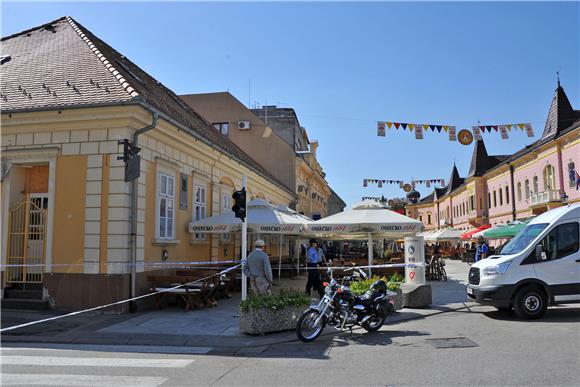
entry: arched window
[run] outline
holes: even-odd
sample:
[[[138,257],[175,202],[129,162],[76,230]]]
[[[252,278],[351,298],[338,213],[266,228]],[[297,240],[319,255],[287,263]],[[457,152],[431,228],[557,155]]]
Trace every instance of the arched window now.
[[[522,187],[521,182],[518,182],[517,185],[517,194],[518,202],[522,200]]]
[[[526,200],[529,199],[530,193],[530,186],[529,181],[527,178],[525,181],[525,194]]]
[[[431,225],[430,224],[432,223],[431,214],[429,211],[427,214],[427,224]]]
[[[554,167],[549,164],[544,168],[543,172],[544,184],[544,190],[550,190],[555,189],[555,178]]]
[[[509,196],[509,187],[507,186],[506,185],[505,190],[506,204],[509,204],[510,201]]]
[[[419,216],[419,221],[423,222],[421,221],[423,221],[423,217],[421,213]]]
[[[538,177],[536,176],[534,176],[533,181],[533,193],[536,194],[539,192],[539,188]]]

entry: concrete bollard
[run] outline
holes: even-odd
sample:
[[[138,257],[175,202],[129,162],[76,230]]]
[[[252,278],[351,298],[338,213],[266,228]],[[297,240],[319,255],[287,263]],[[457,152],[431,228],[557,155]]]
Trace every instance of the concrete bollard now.
[[[403,303],[405,307],[411,307],[415,308],[429,306],[432,302],[431,285],[426,283],[425,274],[424,238],[421,236],[406,237],[404,241],[405,255],[405,283],[401,285],[401,289],[403,297]]]

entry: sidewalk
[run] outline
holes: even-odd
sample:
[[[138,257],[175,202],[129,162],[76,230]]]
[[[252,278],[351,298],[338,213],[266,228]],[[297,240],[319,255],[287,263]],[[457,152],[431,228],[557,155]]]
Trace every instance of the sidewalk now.
[[[259,336],[246,335],[239,331],[239,295],[235,295],[232,299],[220,300],[219,307],[190,311],[174,308],[166,308],[161,310],[119,315],[95,314],[80,315],[31,326],[3,334],[1,339],[3,343],[14,342],[84,344],[177,346],[222,348],[259,347],[298,340],[294,331],[275,333]],[[446,268],[449,276],[448,282],[431,282],[433,294],[433,306],[421,309],[404,309],[396,313],[388,320],[387,325],[395,324],[413,319],[422,318],[452,310],[460,309],[466,307],[467,299],[464,286],[469,266],[462,262],[448,260]],[[2,311],[2,326],[14,325],[24,322],[50,317],[50,313],[11,311]],[[274,293],[283,288],[303,289],[305,278],[297,279],[282,279],[281,284],[274,287]],[[328,328],[324,334],[335,334],[336,330]]]

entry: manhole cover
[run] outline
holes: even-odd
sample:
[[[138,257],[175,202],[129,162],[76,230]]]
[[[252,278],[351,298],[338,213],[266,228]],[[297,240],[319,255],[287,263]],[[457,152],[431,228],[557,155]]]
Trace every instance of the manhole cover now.
[[[430,339],[425,340],[436,348],[460,348],[479,347],[476,343],[467,338],[463,337],[457,338],[450,338]]]

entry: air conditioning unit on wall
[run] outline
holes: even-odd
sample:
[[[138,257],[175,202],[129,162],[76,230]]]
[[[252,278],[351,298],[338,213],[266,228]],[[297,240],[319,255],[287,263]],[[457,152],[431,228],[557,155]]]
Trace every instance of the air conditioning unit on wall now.
[[[250,121],[238,121],[237,126],[238,129],[241,130],[249,130],[250,128]]]

